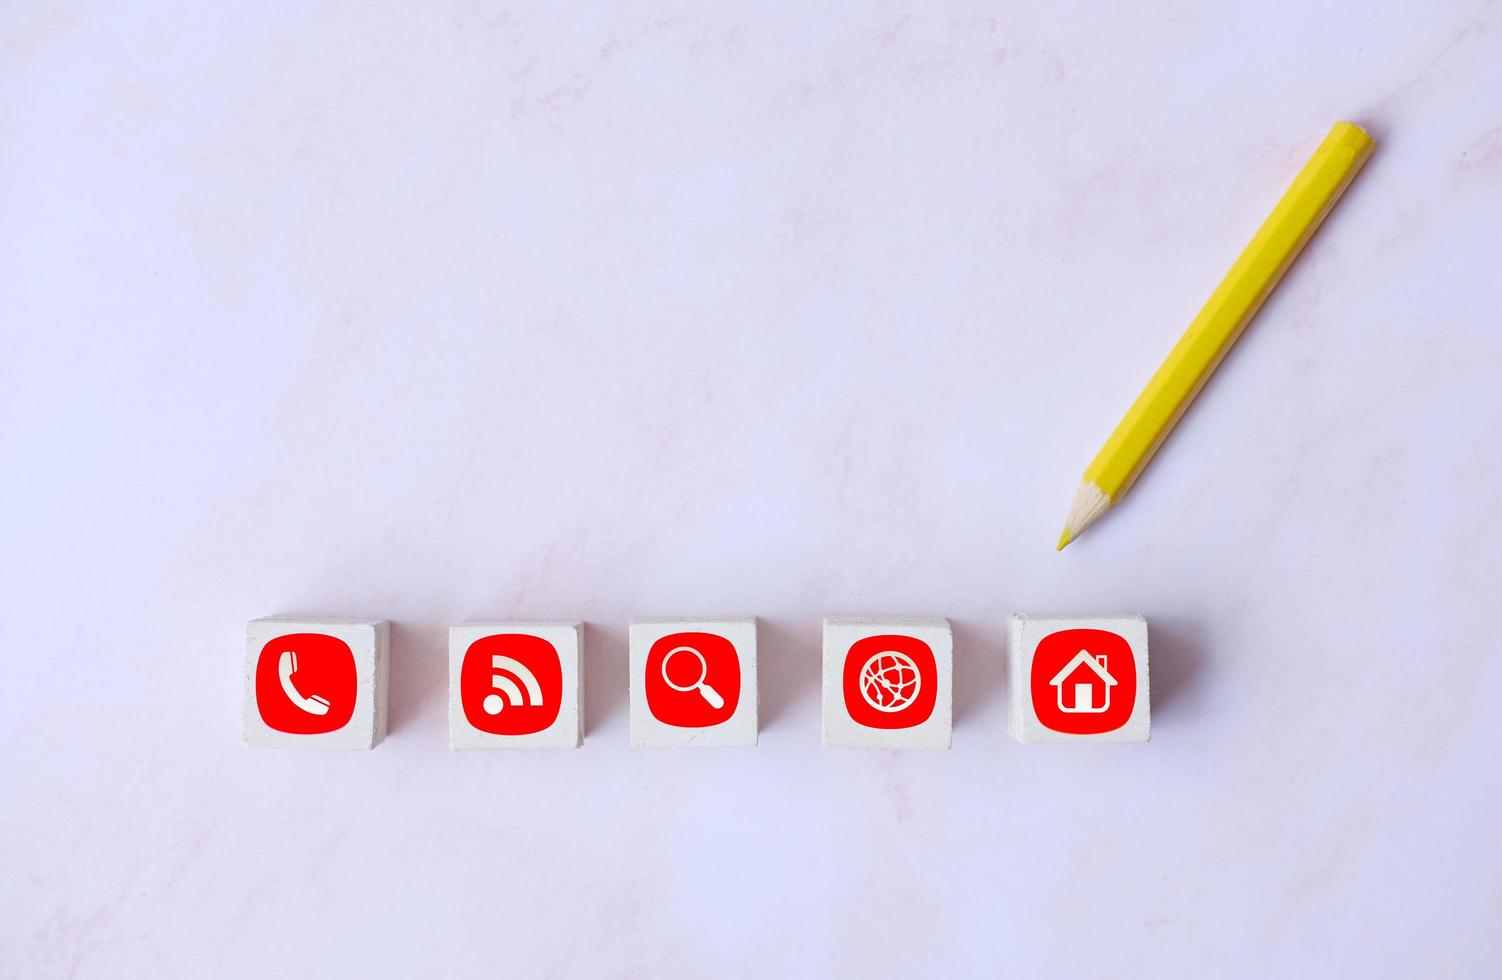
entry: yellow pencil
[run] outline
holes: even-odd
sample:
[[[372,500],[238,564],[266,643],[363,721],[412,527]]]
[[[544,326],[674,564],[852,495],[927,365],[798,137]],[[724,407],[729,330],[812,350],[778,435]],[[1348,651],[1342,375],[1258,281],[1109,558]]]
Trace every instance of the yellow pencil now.
[[[1084,473],[1057,546],[1060,550],[1119,502],[1275,285],[1369,156],[1374,142],[1364,130],[1349,122],[1337,122],[1201,310]]]

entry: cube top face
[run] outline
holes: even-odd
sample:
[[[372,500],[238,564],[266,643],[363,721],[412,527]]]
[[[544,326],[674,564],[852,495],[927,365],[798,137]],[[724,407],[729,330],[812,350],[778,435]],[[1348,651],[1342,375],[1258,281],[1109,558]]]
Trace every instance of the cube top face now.
[[[953,649],[951,625],[943,618],[891,617],[829,617],[824,620],[822,702],[823,733],[825,746],[885,748],[949,748],[952,740]]]
[[[1150,736],[1150,701],[1147,624],[1143,617],[1135,615],[1054,617],[1034,617],[1018,614],[1011,617],[1009,654],[1011,697],[1010,729],[1014,738],[1024,742],[1093,741],[1147,741]]]
[[[634,621],[629,628],[631,743],[633,747],[712,746],[753,746],[757,743],[758,711],[756,624],[755,618],[727,618],[719,619],[659,619]]]
[[[582,622],[476,622],[451,626],[449,637],[449,723],[451,748],[576,748],[583,742],[583,637]]]
[[[272,617],[251,621],[247,626],[244,739],[251,746],[347,749],[369,749],[383,739],[386,729],[389,624],[381,621]]]

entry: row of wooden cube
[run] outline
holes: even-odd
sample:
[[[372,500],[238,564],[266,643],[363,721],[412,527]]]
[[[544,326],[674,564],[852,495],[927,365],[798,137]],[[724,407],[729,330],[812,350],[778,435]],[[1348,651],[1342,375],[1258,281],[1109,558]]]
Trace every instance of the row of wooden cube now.
[[[244,721],[246,743],[256,746],[370,748],[386,735],[389,625],[380,621],[266,618],[248,624]],[[1141,616],[1036,617],[1017,614],[1010,619],[1010,732],[1019,742],[1147,741],[1150,729],[1147,628]],[[948,748],[952,742],[953,634],[947,619],[829,617],[824,620],[822,697],[823,739],[827,746],[894,748]],[[451,748],[578,747],[583,741],[584,630],[579,622],[462,623],[449,631]],[[637,747],[756,745],[758,729],[757,626],[755,618],[638,620],[629,627],[630,744]]]

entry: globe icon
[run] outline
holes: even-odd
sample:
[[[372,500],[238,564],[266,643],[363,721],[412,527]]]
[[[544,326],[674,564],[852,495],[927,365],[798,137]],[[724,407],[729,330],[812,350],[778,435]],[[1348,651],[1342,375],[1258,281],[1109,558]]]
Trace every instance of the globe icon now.
[[[915,662],[905,654],[893,651],[884,651],[869,658],[861,668],[859,682],[862,697],[873,709],[888,713],[902,710],[914,702],[920,690],[921,676]]]

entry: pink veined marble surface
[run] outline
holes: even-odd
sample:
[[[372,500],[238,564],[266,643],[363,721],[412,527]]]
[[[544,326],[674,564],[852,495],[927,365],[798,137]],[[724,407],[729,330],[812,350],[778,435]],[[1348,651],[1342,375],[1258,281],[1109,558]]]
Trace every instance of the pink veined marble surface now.
[[[1502,961],[1499,435],[1502,431],[1502,9],[1493,3],[784,5],[104,4],[8,4],[0,20],[0,587],[0,974],[7,977],[526,976],[1486,976]],[[1333,121],[1369,125],[1379,150],[1123,506],[1061,555],[1052,546],[1082,468]],[[370,754],[250,750],[239,744],[244,623],[258,615],[301,612],[392,619],[391,737]],[[1006,614],[1140,611],[1151,624],[1154,741],[1147,745],[1019,746],[1004,733]],[[455,753],[446,748],[445,628],[454,621],[510,617],[587,620],[587,741],[580,751]],[[824,613],[948,615],[957,639],[952,752],[826,751],[819,740],[819,623]],[[754,751],[628,750],[624,626],[633,615],[760,615],[763,735]]]

